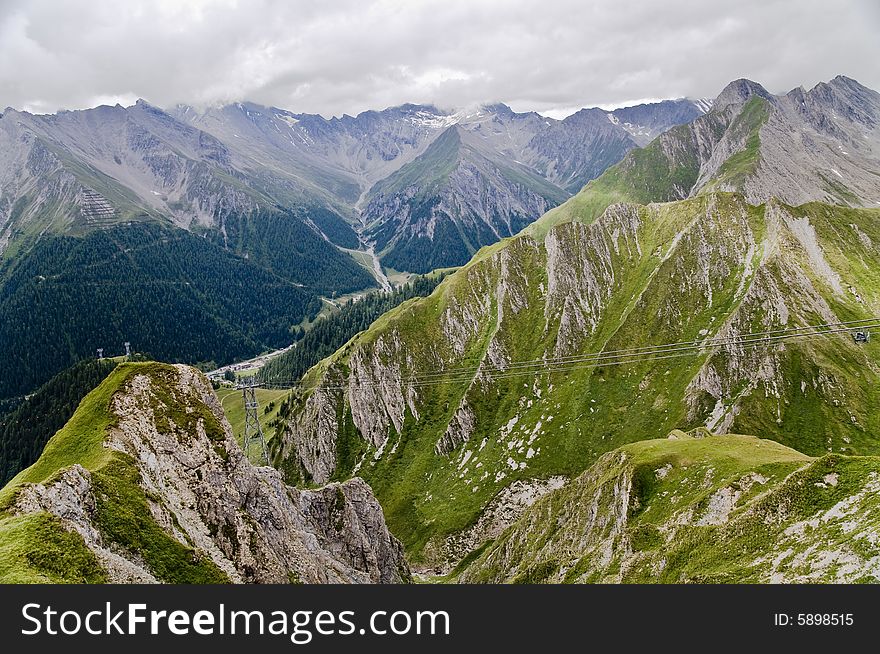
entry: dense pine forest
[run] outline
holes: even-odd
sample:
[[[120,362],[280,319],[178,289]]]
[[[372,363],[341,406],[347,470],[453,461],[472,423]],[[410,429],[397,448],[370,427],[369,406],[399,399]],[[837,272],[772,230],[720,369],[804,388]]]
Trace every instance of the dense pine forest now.
[[[470,233],[466,234],[459,228],[453,218],[444,211],[437,210],[441,202],[440,197],[432,196],[414,206],[410,219],[414,224],[436,220],[432,236],[420,235],[410,237],[396,244],[381,258],[383,265],[396,270],[402,270],[423,274],[442,267],[465,265],[482,246],[493,244],[499,237],[486,223],[476,221]],[[375,232],[379,249],[384,250],[391,242],[400,226],[395,221],[389,221]],[[496,216],[496,225],[509,220],[512,233],[517,233],[531,222],[533,217],[513,215],[505,217]]]
[[[343,294],[373,286],[375,282],[370,272],[359,265],[350,257],[316,234],[303,220],[308,218],[333,241],[350,248],[358,247],[357,235],[335,214],[324,209],[302,210],[280,210],[225,218],[223,231],[213,230],[207,234],[216,244],[229,249],[283,278],[300,284],[321,295]]]
[[[273,266],[274,272],[257,264],[255,257],[243,258],[194,234],[153,224],[131,224],[80,236],[45,236],[25,255],[5,262],[0,270],[0,334],[6,364],[0,374],[0,399],[26,394],[78,360],[93,356],[100,346],[107,355],[122,354],[124,341],[130,341],[135,349],[165,361],[225,363],[290,343],[292,328],[321,309],[319,291],[293,278],[293,264]],[[268,240],[283,232],[293,239],[293,229],[283,229],[271,221],[254,222]],[[304,273],[319,268],[319,262],[288,255]],[[335,278],[331,269],[321,287],[332,286]],[[281,240],[277,252],[286,251]],[[343,280],[347,272],[335,271]]]
[[[7,403],[8,412],[0,414],[0,487],[19,472],[36,461],[50,437],[70,419],[83,397],[99,385],[117,364],[110,360],[89,359],[81,361],[58,374],[29,397],[21,401],[13,408]]]
[[[349,302],[338,312],[324,319],[318,320],[308,332],[302,333],[294,348],[268,363],[259,374],[259,379],[264,382],[288,382],[299,379],[305,372],[319,361],[333,353],[356,334],[366,329],[381,315],[410,298],[428,296],[443,279],[443,274],[426,277],[420,277],[398,288],[390,293],[375,291],[356,301]]]
[[[360,242],[357,234],[351,226],[335,213],[323,207],[315,206],[302,213],[303,218],[312,222],[333,243],[341,247],[352,249],[358,249]]]

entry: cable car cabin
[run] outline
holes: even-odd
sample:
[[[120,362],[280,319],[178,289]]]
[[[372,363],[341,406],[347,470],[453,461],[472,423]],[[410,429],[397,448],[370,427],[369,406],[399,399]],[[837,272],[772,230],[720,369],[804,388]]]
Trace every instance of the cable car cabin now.
[[[869,342],[870,338],[870,332],[866,331],[857,331],[853,333],[853,338],[856,343],[864,344]]]

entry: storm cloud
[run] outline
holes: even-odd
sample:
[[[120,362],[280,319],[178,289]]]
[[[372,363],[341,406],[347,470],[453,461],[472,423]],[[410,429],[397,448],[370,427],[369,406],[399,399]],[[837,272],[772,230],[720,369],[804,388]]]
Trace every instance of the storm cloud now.
[[[244,99],[328,116],[421,101],[448,108],[503,100],[518,110],[537,110],[557,117],[583,106],[617,106],[643,100],[686,96],[713,97],[729,80],[748,76],[776,93],[846,74],[875,89],[880,88],[880,3],[870,0],[829,3],[825,0],[741,0],[737,2],[583,0],[448,0],[293,2],[289,0],[84,1],[0,0],[0,105],[41,112],[144,99],[164,107],[180,102],[201,106]]]

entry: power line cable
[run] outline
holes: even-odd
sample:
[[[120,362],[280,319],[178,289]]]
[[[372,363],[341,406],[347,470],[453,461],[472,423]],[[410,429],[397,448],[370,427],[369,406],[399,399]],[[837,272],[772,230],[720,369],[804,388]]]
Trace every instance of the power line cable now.
[[[415,388],[448,383],[469,382],[479,373],[490,375],[493,381],[529,376],[632,363],[642,360],[655,361],[693,355],[706,349],[727,346],[756,347],[762,345],[768,345],[794,339],[809,338],[880,327],[880,317],[864,320],[816,325],[744,334],[733,337],[717,337],[696,341],[683,341],[655,346],[625,349],[567,357],[514,362],[501,366],[479,366],[468,368],[452,368],[402,377],[401,382]],[[302,380],[270,380],[261,385],[267,388],[312,390],[318,386],[303,384]],[[324,390],[344,390],[349,385],[323,385]],[[355,385],[359,388],[381,385],[383,382],[364,382]]]

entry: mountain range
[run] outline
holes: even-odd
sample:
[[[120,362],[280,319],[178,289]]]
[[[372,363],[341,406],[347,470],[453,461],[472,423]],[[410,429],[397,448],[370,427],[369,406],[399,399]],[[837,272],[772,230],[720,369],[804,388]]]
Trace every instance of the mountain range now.
[[[297,483],[318,483],[359,474],[375,489],[393,532],[402,540],[414,565],[444,575],[490,546],[539,497],[569,484],[608,453],[635,441],[663,438],[676,429],[759,435],[807,456],[878,456],[876,404],[880,379],[875,342],[857,343],[848,329],[802,338],[811,326],[876,320],[880,306],[880,225],[879,94],[841,76],[813,89],[774,97],[753,81],[737,80],[724,89],[706,114],[666,132],[622,160],[516,236],[483,249],[465,266],[448,277],[430,297],[401,305],[310,371],[294,393],[280,437],[274,442],[276,465]],[[495,577],[509,580],[526,569],[531,556]]]
[[[461,262],[426,296],[407,299],[358,333],[306,372],[274,407],[269,467],[254,467],[244,456],[208,380],[187,365],[122,363],[88,394],[31,467],[19,472],[0,493],[0,579],[27,581],[276,581],[445,582],[859,582],[880,580],[878,521],[880,349],[880,281],[880,94],[843,77],[776,96],[751,80],[734,80],[711,102],[680,101],[611,112],[587,109],[559,122],[493,105],[455,113],[415,105],[329,120],[241,104],[199,112],[186,106],[164,113],[141,103],[129,111],[161,114],[224,153],[183,168],[176,189],[198,176],[219,202],[200,199],[169,218],[175,206],[144,208],[131,190],[132,213],[103,212],[106,228],[44,222],[28,247],[11,238],[3,290],[32,289],[17,318],[44,298],[43,280],[58,285],[82,270],[91,286],[122,278],[135,262],[131,283],[190,281],[193,298],[221,318],[234,308],[249,316],[229,331],[254,342],[278,339],[296,316],[277,312],[300,301],[299,314],[330,287],[276,254],[291,225],[299,225],[337,255],[412,271]],[[245,289],[276,288],[271,305],[253,313]],[[138,242],[162,243],[163,270],[153,271]],[[63,174],[32,177],[49,194],[69,187]],[[210,285],[217,270],[226,271],[227,305],[219,306]],[[301,353],[287,353],[265,371],[302,369]],[[332,235],[316,216],[319,206],[350,229]],[[40,259],[62,269],[47,276],[27,257],[43,244]],[[40,221],[49,214],[24,201],[18,216]],[[124,242],[117,229],[159,231]],[[186,264],[168,254],[179,236]],[[40,406],[51,405],[52,384],[38,394]],[[227,214],[194,209],[236,206]],[[191,346],[212,338],[207,326]],[[30,415],[26,399],[14,420]]]
[[[4,155],[0,167],[3,195],[3,248],[44,232],[77,232],[126,221],[162,219],[194,231],[217,230],[229,245],[230,217],[281,206],[306,212],[299,217],[323,237],[356,250],[358,243],[349,227],[360,223],[358,210],[374,186],[425,154],[434,141],[451,130],[476,135],[468,142],[494,161],[519,156],[526,162],[509,162],[533,184],[554,187],[556,200],[571,194],[649,136],[700,115],[706,103],[684,100],[664,102],[608,112],[587,108],[560,122],[534,113],[517,114],[504,105],[483,106],[471,112],[444,112],[430,106],[408,105],[329,120],[243,102],[199,111],[184,105],[165,111],[140,100],[131,107],[116,106],[38,116],[8,108],[0,119]]]
[[[681,99],[611,112],[587,109],[562,121],[514,112],[502,104],[453,113],[415,104],[329,120],[243,102],[199,111],[183,105],[165,111],[146,102],[39,116],[7,108],[0,118],[0,330],[6,334],[13,363],[0,377],[0,398],[29,392],[60,370],[99,348],[115,352],[125,340],[163,360],[222,364],[289,344],[291,331],[321,310],[321,299],[390,284],[383,268],[419,273],[464,263],[480,246],[514,234],[652,134],[701,114],[705,104]],[[144,315],[191,314],[193,338],[145,327]],[[57,316],[76,312],[97,287],[116,287],[91,305],[91,315],[67,322]],[[235,269],[238,282],[226,291],[206,278],[210,269]],[[274,314],[272,330],[266,330],[265,315]],[[185,277],[186,289],[173,288]]]

